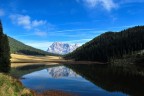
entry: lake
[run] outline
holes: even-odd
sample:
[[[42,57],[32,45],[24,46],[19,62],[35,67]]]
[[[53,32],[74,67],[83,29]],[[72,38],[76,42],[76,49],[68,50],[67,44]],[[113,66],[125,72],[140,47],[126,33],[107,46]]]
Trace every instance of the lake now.
[[[109,65],[84,65],[80,64],[82,65],[67,65],[51,66],[42,70],[37,71],[21,76],[25,79],[21,79],[21,81],[25,87],[29,88],[38,92],[43,92],[49,90],[54,90],[63,91],[65,92],[77,94],[79,96],[127,96],[131,95],[136,96],[142,96],[144,87],[143,89],[144,80],[143,76],[138,71],[131,68],[126,69],[117,67],[118,68],[107,66]],[[132,70],[133,70],[133,73],[129,71]],[[142,73],[143,71],[139,69]]]

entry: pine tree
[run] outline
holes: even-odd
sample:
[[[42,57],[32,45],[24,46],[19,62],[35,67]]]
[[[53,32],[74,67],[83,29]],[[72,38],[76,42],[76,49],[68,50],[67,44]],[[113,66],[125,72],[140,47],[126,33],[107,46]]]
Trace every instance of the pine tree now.
[[[94,61],[107,62],[111,60],[112,59],[117,59],[125,57],[127,55],[131,56],[132,54],[136,54],[136,52],[138,52],[144,49],[144,26],[137,26],[132,28],[131,28],[118,32],[108,32],[104,33],[101,35],[95,38],[87,43],[83,45],[73,52],[66,55],[63,57],[65,58],[79,60],[85,60]]]
[[[0,72],[9,72],[10,70],[10,51],[8,39],[7,35],[3,34],[3,30],[2,25],[0,20]]]

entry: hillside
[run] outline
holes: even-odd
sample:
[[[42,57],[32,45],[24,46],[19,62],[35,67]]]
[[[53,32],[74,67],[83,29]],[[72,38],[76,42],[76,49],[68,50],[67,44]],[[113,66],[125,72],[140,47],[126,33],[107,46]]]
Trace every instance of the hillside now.
[[[57,55],[55,54],[49,53],[45,51],[31,47],[31,46],[26,45],[23,43],[10,37],[7,38],[9,39],[10,51],[11,53],[15,53],[29,55]]]
[[[131,28],[118,32],[107,32],[103,34],[99,35],[101,36],[96,37],[92,40],[88,42],[82,46],[78,48],[73,52],[69,54],[65,55],[66,60],[67,59],[82,60],[95,61],[108,62],[108,61],[113,59],[125,57],[123,56],[128,55],[132,55],[138,52],[139,52],[144,49],[144,26],[138,26]],[[143,53],[142,56],[143,57],[144,57]]]

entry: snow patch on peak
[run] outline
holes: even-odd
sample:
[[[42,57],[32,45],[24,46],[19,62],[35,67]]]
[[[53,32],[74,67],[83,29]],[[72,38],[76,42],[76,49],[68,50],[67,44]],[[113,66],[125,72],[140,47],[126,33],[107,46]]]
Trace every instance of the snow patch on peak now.
[[[49,46],[47,51],[53,53],[60,54],[64,55],[62,54],[67,54],[74,51],[74,50],[80,46],[81,45],[75,44],[74,45],[70,44],[61,42],[55,42],[50,46]]]

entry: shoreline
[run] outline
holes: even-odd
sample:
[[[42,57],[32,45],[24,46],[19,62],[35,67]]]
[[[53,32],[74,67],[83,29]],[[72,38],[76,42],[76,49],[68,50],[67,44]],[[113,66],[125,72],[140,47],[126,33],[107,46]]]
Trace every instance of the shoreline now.
[[[47,90],[41,93],[39,93],[35,91],[25,87],[24,86],[19,79],[16,78],[8,74],[5,74],[0,72],[0,78],[1,76],[0,80],[4,82],[1,82],[2,87],[1,85],[0,88],[1,89],[3,88],[3,92],[2,90],[0,90],[0,96],[7,96],[5,95],[11,96],[9,95],[16,96],[14,95],[19,96],[78,96],[72,93],[68,92],[67,92],[60,90]],[[18,89],[18,91],[15,91],[15,89]],[[8,91],[5,90],[9,89],[8,90]]]
[[[61,57],[57,56],[35,56],[23,55],[15,54],[11,54],[11,58],[12,56],[11,61],[11,67],[14,67],[28,65],[32,65],[37,64],[35,65],[40,64],[50,65],[63,64],[108,64],[106,63],[99,62],[89,61],[80,61],[66,60]]]
[[[12,56],[11,61],[12,61],[11,64],[11,68],[15,68],[13,69],[27,66],[39,66],[41,68],[43,66],[47,66],[48,64],[48,66],[52,65],[52,66],[56,65],[65,64],[85,64],[89,63],[89,64],[92,62],[88,61],[80,61],[64,60],[64,59],[57,56],[33,56],[23,55],[15,54],[11,54],[11,58]],[[78,96],[75,94],[59,90],[48,90],[41,93],[39,93],[33,90],[29,89],[28,88],[29,92],[32,92],[33,96],[50,96],[48,95],[53,96]],[[11,77],[16,79],[20,82],[20,78],[19,75],[17,79],[16,77],[17,77],[16,74],[12,73],[14,74],[11,73],[10,77],[11,75]],[[21,72],[20,73],[18,70],[16,71],[15,72],[20,74]],[[30,68],[31,72],[32,71],[34,70]],[[23,86],[23,84],[21,83],[22,85],[20,86]],[[24,72],[22,72],[22,73],[26,73]],[[28,68],[27,70],[29,70]]]

